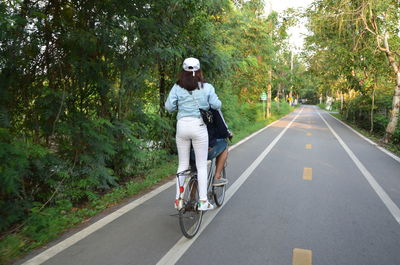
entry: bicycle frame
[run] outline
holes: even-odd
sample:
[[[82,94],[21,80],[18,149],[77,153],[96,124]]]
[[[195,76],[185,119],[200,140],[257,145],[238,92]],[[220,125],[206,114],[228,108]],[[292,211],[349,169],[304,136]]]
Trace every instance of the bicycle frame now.
[[[193,171],[191,170],[193,169],[187,169],[187,170],[180,172],[176,174],[178,181],[179,189],[178,206],[178,210],[182,208],[183,200],[183,194],[186,189],[189,182],[193,177],[197,182],[197,170]],[[210,163],[210,170],[208,170],[207,175],[207,195],[210,199],[211,198],[212,194],[212,188],[213,178],[215,170],[216,164],[216,158],[211,159],[213,160],[208,160],[208,163]],[[179,176],[185,176],[185,178],[181,184]]]

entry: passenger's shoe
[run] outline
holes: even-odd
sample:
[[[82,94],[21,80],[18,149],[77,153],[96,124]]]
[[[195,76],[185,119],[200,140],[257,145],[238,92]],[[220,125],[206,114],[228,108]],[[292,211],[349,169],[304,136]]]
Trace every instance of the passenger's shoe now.
[[[199,201],[198,204],[198,210],[203,211],[213,210],[215,207],[208,201]]]
[[[223,186],[228,184],[228,180],[225,178],[222,177],[218,179],[214,178],[213,185],[214,186]]]

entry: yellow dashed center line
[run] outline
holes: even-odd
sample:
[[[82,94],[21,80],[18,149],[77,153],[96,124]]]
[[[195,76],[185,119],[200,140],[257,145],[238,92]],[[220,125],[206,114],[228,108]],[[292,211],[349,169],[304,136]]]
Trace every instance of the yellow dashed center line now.
[[[311,250],[295,248],[293,250],[293,254],[292,265],[312,265],[312,252]]]
[[[303,180],[312,180],[312,168],[304,168],[303,173]]]
[[[312,144],[306,144],[305,148],[308,149],[312,149]]]

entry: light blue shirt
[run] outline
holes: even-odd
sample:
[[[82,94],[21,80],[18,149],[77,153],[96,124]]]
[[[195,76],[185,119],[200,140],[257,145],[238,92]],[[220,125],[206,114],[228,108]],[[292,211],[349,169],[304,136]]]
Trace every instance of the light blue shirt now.
[[[176,84],[172,88],[165,103],[165,108],[170,112],[178,111],[177,119],[184,117],[195,117],[199,118],[201,116],[200,113],[199,108],[206,110],[208,110],[210,107],[214,109],[220,109],[222,104],[215,92],[215,88],[209,83],[204,83],[202,88],[194,90],[190,92]]]

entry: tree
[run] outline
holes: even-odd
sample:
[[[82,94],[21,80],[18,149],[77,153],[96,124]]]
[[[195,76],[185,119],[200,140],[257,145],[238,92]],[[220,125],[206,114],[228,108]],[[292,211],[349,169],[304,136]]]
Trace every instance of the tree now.
[[[392,46],[398,47],[399,41],[397,26],[399,22],[397,11],[399,5],[393,1],[367,1],[345,0],[334,3],[330,1],[322,0],[315,2],[305,13],[310,18],[309,29],[313,34],[306,39],[310,56],[309,63],[313,71],[324,77],[325,86],[322,82],[319,88],[321,94],[341,95],[341,109],[346,109],[346,117],[350,108],[358,110],[359,116],[353,111],[354,119],[364,119],[360,115],[364,112],[369,112],[371,128],[373,127],[376,91],[383,91],[378,97],[386,95],[387,89],[379,89],[388,85],[384,77],[388,77],[398,70],[394,67],[399,64],[395,62],[396,54],[389,47],[385,47],[385,36],[382,32],[390,32],[391,38],[386,38],[388,46],[390,40]],[[398,112],[398,94],[396,85],[395,93],[392,97],[393,105],[389,121],[387,125],[384,141],[388,142],[396,128]],[[343,94],[348,94],[351,102],[351,95],[356,95],[364,103],[351,106],[343,102]],[[390,68],[387,67],[387,61],[379,50],[383,51],[389,59]],[[366,108],[367,101],[371,107]],[[386,80],[395,80],[391,78]]]
[[[386,133],[383,139],[386,143],[390,142],[398,123],[400,104],[400,54],[394,50],[400,46],[399,30],[398,26],[400,22],[400,16],[398,11],[400,7],[399,1],[392,1],[388,0],[384,1],[377,1],[369,0],[367,1],[362,1],[360,5],[360,10],[357,15],[361,19],[366,30],[370,33],[375,36],[378,47],[386,56],[389,62],[389,64],[395,76],[396,83],[393,94],[392,109],[389,122],[386,128]],[[392,44],[395,48],[392,49]]]

